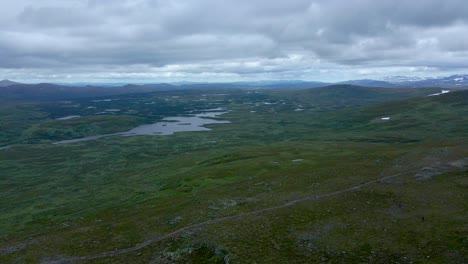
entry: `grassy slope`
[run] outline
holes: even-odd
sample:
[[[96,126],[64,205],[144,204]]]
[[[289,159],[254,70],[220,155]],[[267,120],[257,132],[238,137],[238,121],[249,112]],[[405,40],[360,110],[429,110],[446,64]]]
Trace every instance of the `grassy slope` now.
[[[233,263],[310,262],[464,262],[467,251],[466,172],[449,164],[462,164],[467,156],[468,143],[466,139],[467,115],[467,92],[457,92],[441,96],[413,99],[357,108],[326,111],[326,104],[317,109],[317,101],[304,99],[306,95],[275,97],[253,94],[240,94],[222,102],[234,111],[225,116],[233,124],[216,126],[214,131],[206,133],[183,133],[168,137],[106,138],[98,141],[58,146],[46,144],[16,146],[0,153],[0,180],[2,213],[0,217],[1,243],[3,249],[31,241],[25,249],[0,256],[0,262],[35,263],[54,256],[77,256],[130,247],[149,238],[167,233],[190,224],[276,205],[310,195],[318,195],[350,187],[385,175],[417,169],[391,181],[367,186],[359,190],[325,199],[202,227],[131,253],[112,258],[112,263],[147,262],[215,263],[227,255]],[[424,167],[430,167],[443,174],[423,181],[413,176]],[[302,112],[293,112],[298,106],[297,98],[301,98]],[[359,98],[348,95],[345,105]],[[388,122],[379,121],[380,116],[392,116]],[[104,258],[93,262],[106,263],[108,259]],[[261,102],[277,103],[272,106]],[[282,98],[285,104],[276,102]]]
[[[281,91],[273,92],[270,94],[282,99],[286,98],[294,101],[298,103],[306,104],[324,109],[336,109],[353,106],[359,106],[373,104],[388,101],[408,98],[428,95],[433,93],[440,92],[440,88],[420,88],[416,89],[400,88],[385,88],[365,87],[350,85],[334,85],[330,86],[312,89]]]

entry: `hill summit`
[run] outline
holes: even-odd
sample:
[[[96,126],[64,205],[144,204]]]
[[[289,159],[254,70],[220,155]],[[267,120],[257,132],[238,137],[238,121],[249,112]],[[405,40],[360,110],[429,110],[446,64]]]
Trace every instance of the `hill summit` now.
[[[17,84],[21,84],[20,83],[12,81],[5,79],[3,80],[1,80],[0,83],[0,87],[4,87]]]

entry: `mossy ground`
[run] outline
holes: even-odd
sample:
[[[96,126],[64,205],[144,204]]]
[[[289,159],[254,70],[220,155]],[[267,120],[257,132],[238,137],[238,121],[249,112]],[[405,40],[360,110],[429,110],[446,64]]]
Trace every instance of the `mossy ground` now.
[[[0,150],[0,233],[0,263],[35,263],[74,256],[93,255],[134,246],[144,241],[193,224],[279,205],[304,197],[338,191],[392,174],[406,172],[397,177],[331,197],[190,229],[178,235],[129,253],[86,261],[90,263],[282,263],[466,263],[468,243],[467,208],[468,107],[466,92],[450,93],[442,96],[405,99],[408,95],[386,98],[388,91],[378,95],[371,88],[369,103],[357,103],[366,93],[360,90],[341,99],[349,101],[328,107],[324,97],[314,98],[313,90],[298,92],[211,91],[183,93],[177,92],[115,98],[120,100],[97,103],[90,99],[72,103],[81,105],[66,113],[86,115],[89,106],[121,109],[120,113],[108,118],[102,115],[60,122],[54,119],[71,103],[18,103],[2,107],[2,124],[10,131],[1,135],[3,144],[13,144],[12,148]],[[210,126],[213,131],[180,133],[168,136],[111,137],[71,144],[52,145],[53,140],[70,138],[69,134],[56,132],[54,137],[36,131],[71,131],[81,136],[100,131],[117,132],[142,122],[156,121],[163,116],[195,109],[206,109],[226,106],[231,111],[222,117],[232,123]],[[437,176],[420,179],[414,176],[427,166],[438,172]],[[429,94],[432,90],[411,91],[410,96]],[[73,130],[90,121],[89,127]],[[391,116],[390,121],[379,120],[383,116]],[[152,102],[159,103],[155,110],[150,107]],[[293,111],[300,106],[303,111]]]

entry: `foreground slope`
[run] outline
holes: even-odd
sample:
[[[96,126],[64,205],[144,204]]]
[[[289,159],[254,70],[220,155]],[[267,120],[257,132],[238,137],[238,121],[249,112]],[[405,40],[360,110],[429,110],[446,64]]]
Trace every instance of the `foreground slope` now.
[[[37,144],[20,144],[0,151],[2,213],[0,220],[1,239],[0,261],[8,263],[227,263],[305,263],[335,262],[408,263],[413,262],[462,263],[467,261],[467,196],[468,142],[466,136],[468,124],[468,92],[464,91],[428,97],[433,91],[413,90],[423,96],[418,98],[389,101],[394,95],[385,90],[370,90],[372,97],[344,89],[342,99],[326,102],[340,94],[341,88],[321,91],[334,95],[313,94],[316,89],[299,91],[296,95],[247,92],[220,94],[191,95],[189,102],[205,102],[206,107],[225,107],[232,111],[222,117],[233,123],[212,126],[213,131],[176,134],[172,136],[113,137],[67,145]],[[183,96],[171,100],[183,102]],[[363,104],[358,98],[367,98]]]

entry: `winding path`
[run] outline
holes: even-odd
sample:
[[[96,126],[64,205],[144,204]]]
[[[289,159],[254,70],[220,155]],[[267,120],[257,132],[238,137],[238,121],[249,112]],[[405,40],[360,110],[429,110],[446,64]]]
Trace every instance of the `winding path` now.
[[[70,263],[88,260],[92,260],[107,257],[112,257],[132,252],[137,251],[150,245],[176,236],[185,231],[202,227],[212,224],[260,214],[276,210],[293,206],[305,202],[321,200],[330,197],[357,190],[362,187],[393,178],[418,170],[419,169],[415,169],[368,181],[352,187],[324,194],[320,195],[314,195],[291,201],[280,205],[257,210],[230,216],[223,217],[195,224],[189,225],[169,233],[145,241],[132,247],[123,249],[105,252],[94,255],[70,257],[64,257],[60,258],[43,260],[41,264],[55,264]]]

